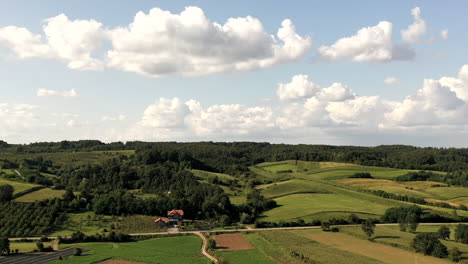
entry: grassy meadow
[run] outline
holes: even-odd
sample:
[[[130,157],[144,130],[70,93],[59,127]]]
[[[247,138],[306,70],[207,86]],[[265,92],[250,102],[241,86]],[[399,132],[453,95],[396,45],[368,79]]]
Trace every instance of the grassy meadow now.
[[[168,237],[146,240],[137,242],[119,243],[86,243],[66,245],[68,247],[78,247],[88,249],[91,251],[84,252],[82,256],[77,257],[73,256],[52,262],[56,264],[87,264],[96,263],[104,260],[113,259],[118,259],[130,261],[135,261],[147,263],[176,263],[199,264],[207,264],[211,261],[201,254],[202,240],[196,236],[181,236],[177,237]]]
[[[21,196],[15,199],[15,201],[20,202],[32,202],[44,200],[51,198],[61,198],[65,194],[65,190],[56,190],[49,188],[45,188],[35,191],[31,192]]]
[[[40,185],[27,183],[22,182],[18,181],[7,180],[2,178],[0,178],[0,185],[8,184],[12,186],[14,189],[14,194],[15,196],[19,194],[27,192],[33,189],[41,187]]]

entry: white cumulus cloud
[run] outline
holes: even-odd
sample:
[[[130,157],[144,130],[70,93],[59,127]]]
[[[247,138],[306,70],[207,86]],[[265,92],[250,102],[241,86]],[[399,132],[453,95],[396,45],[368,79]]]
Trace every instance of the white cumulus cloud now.
[[[352,61],[359,62],[385,62],[395,60],[411,60],[414,56],[414,51],[409,47],[405,45],[398,45],[394,44],[392,39],[393,33],[393,24],[387,21],[380,21],[377,25],[360,29],[355,35],[339,39],[332,46],[321,46],[318,51],[320,56],[328,60],[336,60],[349,57]]]
[[[212,21],[206,16],[201,8],[190,6],[178,15],[158,8],[151,9],[147,14],[141,11],[136,14],[132,23],[126,26],[106,29],[103,24],[95,20],[72,20],[63,14],[44,20],[43,34],[34,34],[27,29],[14,26],[0,27],[0,45],[12,50],[14,54],[20,58],[41,57],[63,60],[69,68],[79,70],[100,70],[106,67],[156,77],[172,74],[192,75],[202,75],[222,72],[245,71],[267,68],[279,64],[293,62],[303,58],[312,45],[312,38],[298,35],[294,25],[288,18],[283,21],[275,36],[267,32],[259,19],[250,16],[244,17],[230,18],[223,24]]]
[[[129,26],[110,30],[111,39],[113,48],[108,52],[109,66],[126,71],[134,72],[150,76],[157,77],[173,73],[181,73],[185,75],[200,75],[221,72],[250,70],[268,67],[276,64],[290,62],[302,58],[311,45],[310,38],[299,36],[290,20],[284,20],[277,34],[277,38],[267,33],[259,20],[250,16],[242,18],[230,18],[223,24],[210,21],[205,15],[202,9],[197,7],[188,7],[178,15],[158,8],[151,9],[148,14],[139,11],[135,16],[133,21]]]
[[[315,94],[320,88],[318,85],[309,80],[308,75],[294,75],[290,83],[279,83],[278,85],[277,94],[280,100],[293,100],[302,98],[309,97]]]
[[[415,8],[411,10],[414,19],[414,23],[412,24],[406,29],[401,30],[401,35],[403,40],[409,43],[415,43],[421,40],[421,37],[426,33],[427,29],[427,24],[425,20],[421,18],[421,10],[419,7],[415,7]]]

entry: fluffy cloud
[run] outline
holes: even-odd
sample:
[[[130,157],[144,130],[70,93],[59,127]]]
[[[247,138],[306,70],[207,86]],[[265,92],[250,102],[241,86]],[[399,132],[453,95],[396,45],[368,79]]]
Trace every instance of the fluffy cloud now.
[[[185,116],[189,113],[188,107],[178,98],[167,99],[165,98],[160,98],[157,102],[149,106],[145,109],[141,123],[144,127],[163,128],[180,128],[184,126],[184,120]]]
[[[66,114],[50,115],[51,120],[36,117],[36,109],[29,105],[0,104],[0,137],[25,141],[41,139],[49,140],[56,135],[60,141],[65,133],[74,139],[97,137],[104,140],[194,140],[251,140],[302,143],[361,144],[404,143],[428,144],[424,139],[436,139],[439,135],[444,141],[429,144],[447,145],[458,144],[457,140],[468,134],[468,65],[464,65],[456,77],[443,77],[439,79],[425,79],[421,88],[400,101],[391,101],[372,95],[362,96],[357,94],[344,84],[335,83],[323,88],[304,75],[292,79],[290,84],[300,78],[304,87],[314,82],[314,89],[305,96],[292,96],[293,99],[281,100],[274,106],[249,106],[237,104],[217,104],[203,107],[199,101],[193,100],[183,101],[178,98],[161,98],[145,108],[141,118],[137,123],[127,122],[123,115],[107,116],[89,123],[78,115]],[[116,120],[123,122],[101,122]],[[56,126],[46,126],[52,122]]]
[[[340,83],[333,83],[330,87],[322,88],[310,80],[308,75],[294,75],[289,83],[278,83],[277,94],[278,98],[283,101],[289,101],[301,99],[306,99],[315,96],[323,101],[342,101],[347,99],[351,99],[355,97],[355,93],[349,88],[345,85]]]
[[[425,21],[421,17],[421,11],[419,7],[417,7],[411,10],[414,19],[414,23],[410,25],[407,29],[401,30],[401,35],[403,40],[409,43],[415,43],[419,41],[420,41],[421,37],[426,33],[427,29],[427,25]]]
[[[49,46],[43,43],[41,35],[35,35],[25,28],[22,28],[14,26],[9,26],[0,28],[0,45],[4,46],[14,52],[17,57],[22,58],[27,58],[40,56],[43,57],[47,57],[51,56],[51,51]]]
[[[411,60],[414,56],[414,52],[410,47],[403,45],[398,45],[394,44],[392,39],[393,33],[393,24],[387,21],[380,21],[377,25],[360,29],[355,35],[339,39],[332,46],[321,46],[318,51],[321,57],[330,60],[336,60],[348,57],[353,61],[358,62],[385,62],[395,60]]]
[[[250,16],[242,18],[230,18],[223,25],[210,21],[205,15],[202,9],[195,7],[188,7],[178,15],[158,8],[151,9],[148,14],[139,11],[129,26],[111,30],[110,34],[113,48],[108,52],[109,66],[126,71],[157,77],[173,73],[181,73],[187,75],[199,75],[230,71],[242,71],[269,67],[273,65],[297,60],[302,58],[311,45],[311,39],[299,36],[295,31],[294,26],[290,20],[284,20],[277,34],[277,38],[267,33],[259,20]]]
[[[39,97],[58,96],[58,97],[71,98],[78,97],[78,96],[77,92],[73,89],[66,91],[61,91],[46,89],[38,89],[36,93],[37,96]]]
[[[281,83],[278,85],[277,94],[280,100],[292,100],[309,97],[315,94],[320,88],[317,84],[314,83],[309,80],[307,75],[294,75],[290,83]]]
[[[85,70],[98,70],[103,68],[102,61],[92,57],[92,53],[99,48],[105,36],[101,23],[94,20],[70,20],[64,13],[46,20],[47,24],[43,28],[47,40],[47,44],[53,52],[54,56],[64,60],[68,63],[68,67],[72,69]]]
[[[197,7],[188,7],[178,15],[158,8],[151,9],[148,14],[140,11],[136,14],[132,23],[127,26],[104,30],[103,24],[94,20],[71,20],[63,14],[45,20],[44,35],[34,34],[27,29],[11,26],[0,28],[0,44],[13,51],[19,58],[42,57],[59,59],[65,62],[69,68],[80,70],[99,70],[108,67],[153,77],[158,77],[175,73],[186,75],[202,75],[221,72],[244,71],[267,68],[279,64],[300,60],[311,47],[311,38],[297,35],[295,27],[289,18],[283,21],[275,36],[267,33],[259,19],[250,16],[235,18],[230,18],[223,24],[211,21],[205,15],[202,9]],[[104,51],[104,42],[109,42],[110,47]]]
[[[437,80],[426,79],[424,82],[423,88],[417,91],[415,95],[409,96],[401,102],[394,103],[392,110],[385,114],[386,120],[384,120],[392,125],[407,126],[448,124],[466,121],[462,114],[467,110],[465,102],[458,97],[455,92],[444,86]]]
[[[56,58],[67,62],[69,68],[80,70],[98,70],[103,68],[102,62],[92,57],[92,53],[99,47],[105,35],[102,29],[102,24],[93,20],[77,20],[71,21],[63,14],[45,20],[46,23],[43,28],[44,36],[32,33],[27,29],[14,26],[8,26],[0,29],[0,44],[10,49],[20,58],[41,57],[52,58]]]
[[[385,84],[389,86],[394,86],[400,84],[401,81],[398,78],[394,77],[387,77],[384,81]]]

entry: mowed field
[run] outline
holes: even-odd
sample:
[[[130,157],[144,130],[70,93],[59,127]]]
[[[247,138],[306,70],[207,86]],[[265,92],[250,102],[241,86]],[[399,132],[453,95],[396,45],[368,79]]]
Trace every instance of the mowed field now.
[[[307,221],[316,220],[328,220],[333,217],[346,219],[352,212],[362,218],[378,218],[390,207],[410,205],[410,203],[383,198],[372,194],[362,192],[362,189],[373,190],[383,190],[387,192],[414,197],[441,200],[454,204],[453,199],[458,199],[462,202],[467,202],[463,198],[468,197],[468,188],[456,187],[448,187],[445,183],[431,182],[397,182],[391,179],[406,174],[410,170],[404,170],[366,166],[361,166],[344,163],[326,162],[300,162],[296,165],[295,161],[276,162],[262,163],[251,168],[252,172],[263,177],[274,181],[274,183],[257,186],[264,196],[275,200],[279,206],[260,215],[260,221],[276,222],[283,221],[294,221],[300,219]],[[358,172],[368,172],[376,179],[357,179],[348,177]],[[433,211],[437,211],[443,214],[450,214],[452,209],[428,206],[421,206]],[[458,210],[459,215],[468,216],[468,212]]]
[[[196,236],[181,236],[177,237],[168,237],[146,240],[137,242],[121,243],[91,243],[75,244],[65,245],[68,247],[79,247],[91,250],[82,254],[84,255],[77,257],[73,256],[65,258],[64,260],[58,260],[51,263],[60,264],[87,264],[96,263],[113,258],[118,259],[148,263],[176,263],[199,264],[207,264],[211,261],[201,253],[202,240]]]
[[[61,198],[65,194],[65,190],[54,190],[50,188],[44,188],[39,190],[28,193],[19,197],[15,199],[15,201],[20,202],[31,202],[44,200],[52,198]]]
[[[16,195],[20,193],[26,192],[32,189],[40,187],[40,185],[27,183],[16,181],[7,180],[2,178],[0,178],[0,185],[8,184],[12,186],[14,189],[14,195]]]

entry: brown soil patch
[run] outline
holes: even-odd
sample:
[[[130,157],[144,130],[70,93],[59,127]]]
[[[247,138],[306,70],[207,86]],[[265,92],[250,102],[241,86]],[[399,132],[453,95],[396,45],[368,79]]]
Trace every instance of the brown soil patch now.
[[[117,259],[110,259],[105,261],[99,262],[97,263],[101,264],[147,264],[143,262],[140,262],[132,261]]]
[[[385,245],[356,238],[348,235],[337,233],[328,233],[323,232],[323,233],[309,235],[308,237],[320,243],[335,247],[339,249],[366,256],[388,263],[411,264],[423,263],[428,264],[442,264],[447,263],[444,260],[428,256]]]
[[[216,243],[216,245],[218,250],[224,250],[228,251],[228,250],[232,251],[237,250],[243,250],[256,249],[240,234],[223,234],[214,236]]]

